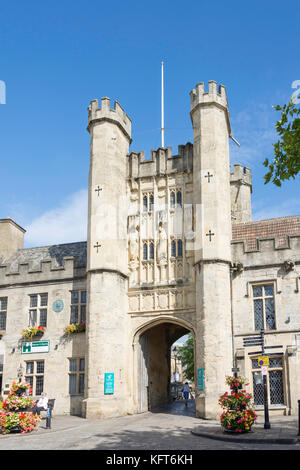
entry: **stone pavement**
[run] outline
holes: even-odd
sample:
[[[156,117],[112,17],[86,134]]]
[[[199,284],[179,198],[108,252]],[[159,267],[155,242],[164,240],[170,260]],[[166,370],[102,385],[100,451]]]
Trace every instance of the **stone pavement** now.
[[[202,420],[201,424],[191,431],[194,435],[206,438],[227,442],[266,444],[300,444],[300,436],[298,436],[298,421],[297,417],[285,416],[278,416],[270,418],[271,429],[264,429],[264,417],[259,416],[256,423],[252,428],[251,432],[247,433],[230,433],[223,431],[218,422],[210,422]]]
[[[170,406],[138,415],[129,415],[117,418],[90,420],[70,415],[53,417],[51,429],[46,429],[46,420],[42,420],[37,430],[29,434],[18,434],[0,435],[0,450],[106,450],[110,451],[119,450],[131,451],[136,450],[169,450],[174,452],[182,450],[300,450],[300,442],[298,442],[298,417],[270,417],[271,430],[263,430],[263,417],[259,418],[251,433],[240,435],[228,435],[223,433],[218,422],[207,421],[195,418],[193,404],[191,401],[186,409],[183,402],[179,401]]]

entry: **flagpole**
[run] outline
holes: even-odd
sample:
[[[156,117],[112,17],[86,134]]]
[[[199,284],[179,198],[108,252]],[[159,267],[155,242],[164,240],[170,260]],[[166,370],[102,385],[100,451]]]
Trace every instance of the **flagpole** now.
[[[161,147],[164,148],[164,72],[163,68],[164,62],[161,62]]]

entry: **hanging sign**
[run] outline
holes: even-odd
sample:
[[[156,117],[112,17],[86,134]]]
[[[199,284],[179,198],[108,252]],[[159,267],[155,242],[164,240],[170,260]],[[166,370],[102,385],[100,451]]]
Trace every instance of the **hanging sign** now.
[[[114,394],[114,373],[105,373],[104,388],[104,394]]]

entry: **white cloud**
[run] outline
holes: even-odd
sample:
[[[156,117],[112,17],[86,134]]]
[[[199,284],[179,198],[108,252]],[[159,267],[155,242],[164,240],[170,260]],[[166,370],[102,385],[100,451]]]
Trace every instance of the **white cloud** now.
[[[286,200],[279,204],[270,205],[272,204],[266,199],[253,205],[253,220],[255,221],[288,216],[299,215],[300,211],[300,198],[291,198]]]
[[[25,246],[29,247],[34,246],[43,246],[64,243],[82,241],[86,240],[87,234],[87,219],[88,197],[87,190],[82,189],[68,197],[58,208],[47,211],[25,227],[26,231],[25,238]]]
[[[279,116],[271,105],[261,104],[249,104],[247,108],[236,115],[232,120],[233,135],[242,146],[238,147],[231,142],[231,163],[241,163],[252,168],[258,165],[262,167],[262,162],[266,157],[271,158],[273,153],[273,148],[272,144],[278,139],[275,128],[275,123]]]

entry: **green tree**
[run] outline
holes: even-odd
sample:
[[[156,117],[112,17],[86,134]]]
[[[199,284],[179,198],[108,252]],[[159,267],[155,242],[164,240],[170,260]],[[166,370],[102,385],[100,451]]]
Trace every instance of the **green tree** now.
[[[271,181],[279,187],[283,181],[291,178],[295,179],[295,176],[300,172],[300,108],[297,108],[295,100],[292,98],[289,103],[282,106],[275,106],[274,109],[281,112],[281,119],[277,121],[275,127],[280,139],[273,145],[274,149],[274,157],[271,162],[267,157],[263,163],[263,164],[268,170],[264,177],[265,181],[265,184]]]
[[[193,334],[189,333],[186,341],[183,345],[178,347],[178,358],[181,360],[184,371],[184,373],[187,379],[193,381],[194,379],[194,343]]]

